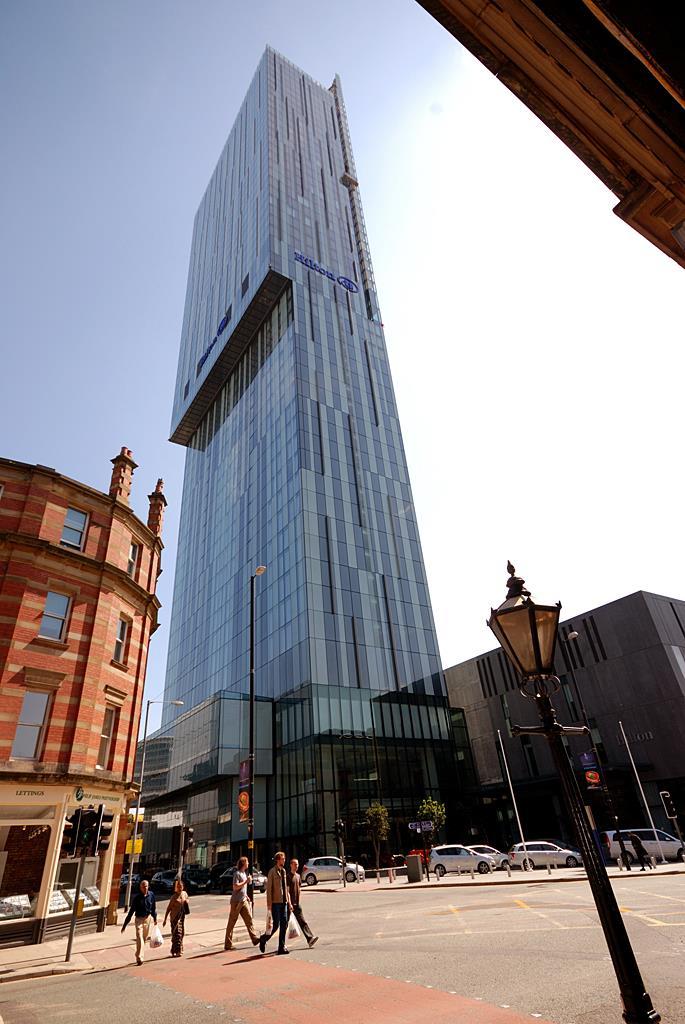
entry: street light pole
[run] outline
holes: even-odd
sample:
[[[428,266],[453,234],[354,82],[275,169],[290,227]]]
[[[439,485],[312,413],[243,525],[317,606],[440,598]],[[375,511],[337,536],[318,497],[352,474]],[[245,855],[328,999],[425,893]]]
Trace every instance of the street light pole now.
[[[144,778],[146,751],[148,723],[150,705],[154,703],[161,704],[167,703],[176,706],[183,706],[184,702],[179,700],[147,700],[144,726],[139,785],[136,802],[134,825],[126,891],[125,908],[127,912],[130,906],[136,842],[138,831],[141,796]]]
[[[248,784],[248,799],[249,803],[247,827],[248,835],[248,858],[249,862],[248,873],[252,873],[254,866],[253,862],[254,854],[254,786],[255,764],[255,581],[257,576],[261,576],[266,570],[265,566],[259,565],[250,577],[250,610],[249,633],[249,723]],[[253,887],[250,883],[248,890],[249,899],[254,903]]]
[[[501,751],[502,759],[506,774],[511,797],[514,809],[524,854],[523,868],[530,868],[530,863],[525,840],[514,791],[505,750],[500,730],[497,730]]]
[[[637,769],[624,727],[622,722],[619,720],[619,725],[629,757],[647,815],[660,853],[662,864],[667,863],[662,846],[655,828],[653,819]]]
[[[624,839],[607,782],[606,773],[600,759],[594,740],[588,716],[572,662],[572,655],[569,654],[568,662],[569,668],[580,710],[583,723],[587,729],[597,770],[600,775],[602,793],[608,814],[613,821],[620,849],[621,860],[628,871],[631,870],[631,858],[626,849]],[[561,642],[568,648],[571,641],[579,639],[580,634],[573,629],[565,638],[560,637]]]
[[[619,986],[626,1024],[655,1024],[661,1019],[647,992],[602,858],[594,841],[576,777],[567,755],[563,740],[564,735],[586,734],[586,727],[565,727],[557,722],[550,695],[559,689],[560,681],[554,673],[554,653],[561,605],[539,605],[532,601],[523,579],[517,576],[510,562],[507,598],[497,610],[493,610],[488,623],[520,678],[519,687],[522,695],[535,701],[541,725],[528,727],[512,727],[512,734],[542,735],[547,739],[560,779],[563,794],[584,864]]]

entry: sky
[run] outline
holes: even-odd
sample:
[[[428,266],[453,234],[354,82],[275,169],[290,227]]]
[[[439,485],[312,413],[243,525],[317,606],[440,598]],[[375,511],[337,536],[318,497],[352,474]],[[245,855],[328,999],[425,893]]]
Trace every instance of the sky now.
[[[131,504],[146,520],[148,495],[161,475],[168,501],[159,629],[151,642],[146,697],[159,698],[163,692],[185,449],[167,442],[194,213],[267,42],[326,86],[340,73],[444,667],[494,647],[485,620],[504,596],[509,558],[539,600],[561,601],[564,618],[641,589],[683,599],[682,496],[683,271],[613,215],[616,198],[524,107],[413,0],[348,0],[340,6],[300,0],[93,1],[5,0],[0,6],[0,159],[1,456],[43,465],[107,491],[113,457],[126,444],[138,463]]]

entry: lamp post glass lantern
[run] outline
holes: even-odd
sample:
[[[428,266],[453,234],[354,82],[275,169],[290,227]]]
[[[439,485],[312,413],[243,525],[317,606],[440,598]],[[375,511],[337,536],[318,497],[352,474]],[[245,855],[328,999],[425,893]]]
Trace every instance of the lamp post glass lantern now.
[[[546,737],[560,780],[562,793],[584,864],[619,986],[626,1024],[650,1024],[661,1020],[647,993],[600,853],[594,841],[579,786],[564,745],[565,735],[583,735],[589,733],[588,727],[565,727],[557,722],[550,695],[559,689],[559,680],[554,671],[554,656],[561,605],[537,605],[532,599],[523,579],[516,576],[514,566],[508,562],[507,596],[500,608],[492,610],[488,624],[521,679],[519,687],[523,695],[535,701],[541,724],[529,727],[511,726],[513,736],[525,734],[540,735]]]

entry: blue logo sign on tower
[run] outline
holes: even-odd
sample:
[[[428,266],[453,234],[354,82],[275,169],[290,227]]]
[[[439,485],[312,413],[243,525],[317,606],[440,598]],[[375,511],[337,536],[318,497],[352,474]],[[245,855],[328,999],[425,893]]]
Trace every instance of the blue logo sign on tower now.
[[[344,276],[337,276],[332,272],[323,267],[312,259],[297,251],[293,251],[295,260],[335,282],[339,284],[350,292],[357,293],[359,289],[356,283]]]

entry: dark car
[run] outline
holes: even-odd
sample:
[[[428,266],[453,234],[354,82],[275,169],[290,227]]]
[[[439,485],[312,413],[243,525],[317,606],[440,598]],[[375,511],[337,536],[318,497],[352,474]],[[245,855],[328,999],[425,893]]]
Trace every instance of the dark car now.
[[[220,878],[226,871],[233,868],[233,863],[229,860],[222,860],[213,865],[209,872],[210,878],[210,889],[220,889]]]
[[[221,876],[218,883],[220,894],[226,894],[232,893],[233,877],[235,870],[235,866],[230,866]],[[265,892],[266,886],[266,877],[259,869],[255,868],[252,873],[253,877],[253,890],[256,892]]]
[[[232,892],[233,876],[235,870],[235,866],[230,866],[220,875],[217,885],[221,894],[227,894]]]
[[[189,895],[193,895],[210,892],[210,872],[205,868],[197,868],[192,866],[184,869],[182,876],[184,888]]]

